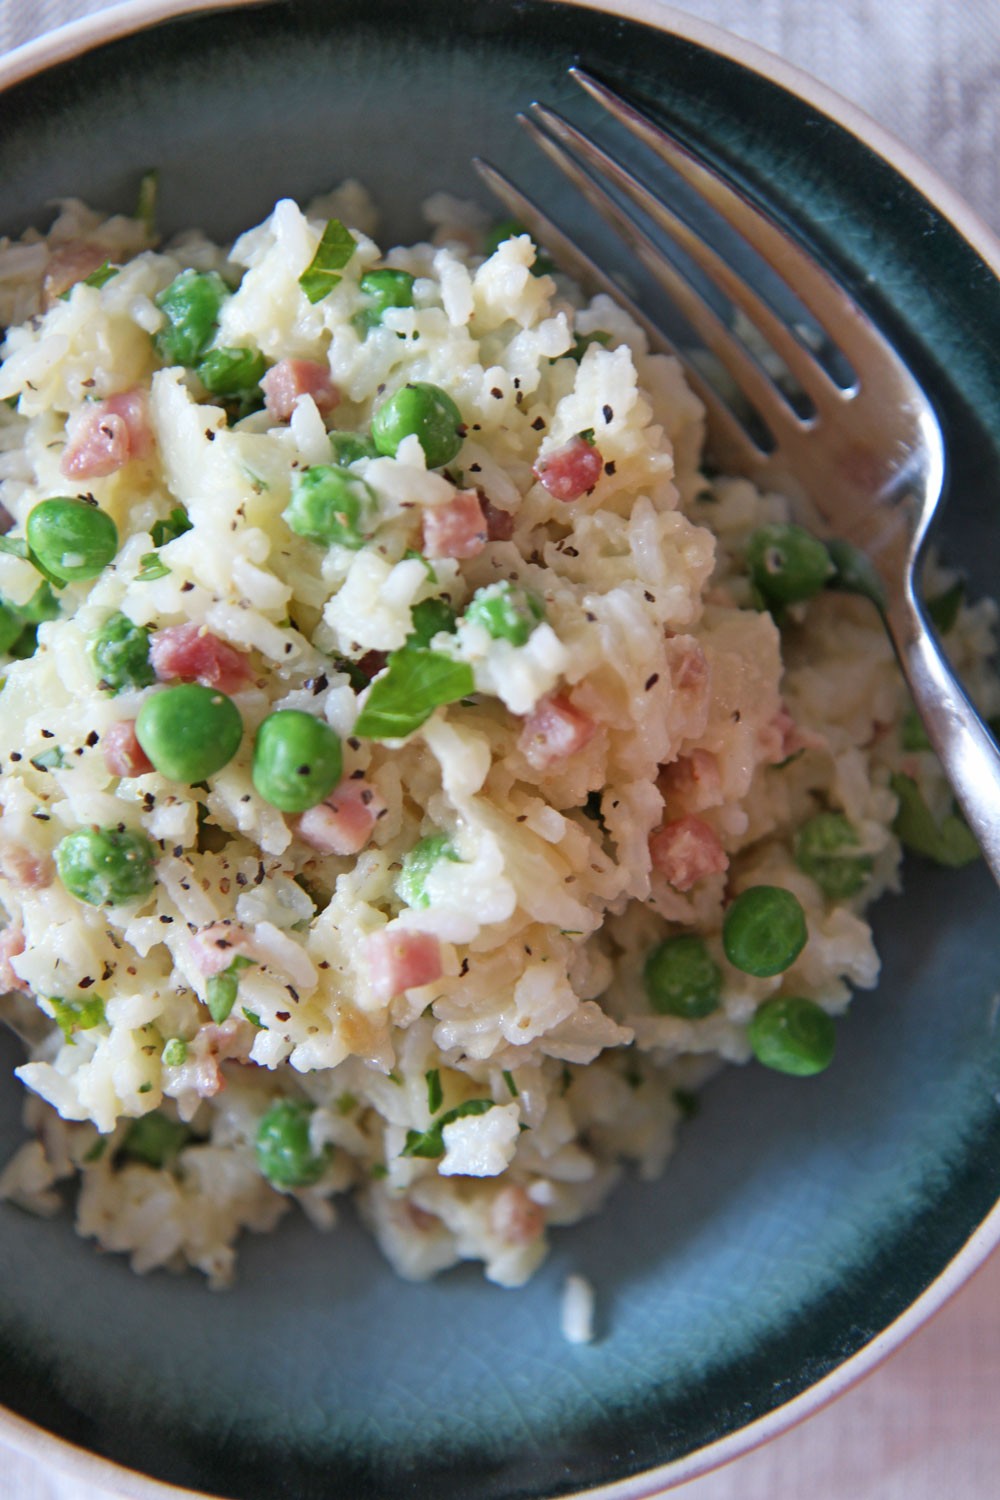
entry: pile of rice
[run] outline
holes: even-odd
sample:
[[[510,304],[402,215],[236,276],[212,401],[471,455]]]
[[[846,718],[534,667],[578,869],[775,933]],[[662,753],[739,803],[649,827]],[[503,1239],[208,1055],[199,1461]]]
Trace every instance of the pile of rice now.
[[[288,200],[226,252],[193,233],[158,251],[140,219],[102,219],[68,201],[51,232],[0,248],[0,318],[9,325],[0,377],[0,496],[17,534],[42,498],[86,491],[117,523],[121,550],[99,578],[61,590],[59,617],[40,624],[34,654],[6,665],[0,712],[0,876],[8,1018],[29,1041],[27,1142],[5,1170],[0,1191],[21,1205],[54,1213],[62,1179],[77,1178],[76,1228],[103,1248],[128,1253],[136,1270],[194,1265],[217,1287],[230,1279],[240,1230],[269,1230],[296,1201],[321,1229],[334,1224],[336,1195],[353,1192],[381,1248],[402,1276],[421,1279],[468,1258],[500,1285],[523,1284],[545,1257],[549,1230],[596,1211],[629,1162],[647,1179],[662,1172],[693,1091],[721,1061],[747,1062],[749,1018],[773,994],[809,996],[836,1017],[879,973],[865,906],[899,881],[892,771],[905,767],[938,817],[951,803],[931,753],[903,750],[899,728],[909,703],[876,613],[865,600],[825,591],[778,624],[752,600],[744,550],[754,529],[789,516],[787,501],[738,479],[702,475],[703,413],[675,361],[648,353],[642,332],[605,296],[587,302],[560,277],[533,273],[534,245],[516,233],[487,255],[475,214],[435,199],[431,241],[381,254],[365,194],[351,183],[304,211]],[[234,697],[246,729],[241,751],[202,788],[107,769],[101,740],[158,688],[103,690],[87,644],[113,612],[158,631],[191,622],[244,655],[249,677]],[[520,646],[463,624],[435,648],[471,665],[476,689],[400,741],[351,734],[366,689],[348,668],[403,647],[420,601],[444,597],[460,615],[475,591],[501,579],[525,585],[544,600],[545,619]],[[452,465],[428,472],[419,442],[352,466],[378,496],[379,527],[360,551],[306,541],[283,520],[295,472],[331,461],[328,427],[367,432],[374,408],[408,381],[429,381],[451,394],[466,436]],[[289,419],[214,406],[189,371],[162,366],[152,339],[164,321],[155,299],[185,267],[219,271],[235,290],[221,311],[216,344],[322,364],[341,395],[331,415],[303,394]],[[277,707],[320,715],[343,739],[345,781],[362,780],[378,813],[360,853],[320,854],[254,787],[249,766],[255,727]],[[158,851],[154,894],[127,907],[95,908],[69,895],[54,871],[53,850],[69,832],[92,825],[143,829]],[[730,966],[721,944],[723,910],[736,893],[763,883],[792,890],[807,913],[808,943],[787,973],[758,980]],[[75,488],[59,467],[92,402],[135,388],[148,392],[151,450]],[[668,935],[701,933],[724,978],[719,1009],[695,1022],[655,1012],[641,982],[645,955]],[[832,903],[793,858],[795,829],[824,808],[846,814],[872,870],[858,895]],[[262,1175],[255,1144],[261,1117],[284,1096],[311,1104],[309,1142],[326,1166],[311,1185],[282,1191]],[[472,489],[501,523],[474,556],[423,561],[422,516]],[[388,997],[372,973],[373,934],[422,932],[439,943],[441,978]],[[652,866],[650,835],[684,817],[708,829],[725,865],[686,885]],[[209,1018],[200,934],[220,924],[254,962],[240,973],[238,1005],[222,1024]],[[993,609],[961,606],[949,646],[988,713],[1000,706],[984,664],[992,648]],[[570,504],[552,495],[533,470],[583,432],[604,460],[597,483]],[[350,224],[357,247],[328,296],[311,303],[298,283],[332,217]],[[363,329],[360,275],[383,264],[415,275],[415,304]],[[556,698],[589,724],[589,738],[566,756],[535,753],[529,725]],[[190,1128],[161,1167],[128,1150],[135,1119],[154,1111]],[[427,905],[407,905],[398,887],[404,856],[432,834],[452,846],[427,877]],[[31,560],[0,552],[0,597],[21,607],[40,585]],[[404,1154],[408,1142],[467,1100],[484,1101],[443,1126],[438,1156]],[[181,506],[191,528],[155,548],[152,528]],[[121,267],[99,287],[76,277],[98,257]]]

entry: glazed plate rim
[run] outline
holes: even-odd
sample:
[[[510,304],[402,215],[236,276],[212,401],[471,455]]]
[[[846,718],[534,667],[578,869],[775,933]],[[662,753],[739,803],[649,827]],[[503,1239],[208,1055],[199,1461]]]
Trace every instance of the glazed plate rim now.
[[[552,6],[593,10],[645,25],[708,50],[783,88],[860,140],[911,184],[943,219],[947,219],[1000,281],[1000,241],[973,208],[931,167],[895,135],[834,89],[768,50],[660,0],[544,0]],[[743,1427],[699,1449],[638,1475],[576,1493],[576,1500],[648,1500],[741,1457],[821,1409],[871,1373],[953,1297],[1000,1244],[1000,1203],[996,1204],[940,1274],[910,1306],[864,1346],[807,1389]],[[207,12],[264,8],[271,0],[126,0],[44,34],[0,57],[0,93],[53,66],[162,23]],[[166,1500],[170,1497],[210,1496],[211,1492],[181,1488],[147,1476],[73,1444],[0,1406],[0,1442],[41,1464],[51,1466],[81,1481],[136,1500]]]

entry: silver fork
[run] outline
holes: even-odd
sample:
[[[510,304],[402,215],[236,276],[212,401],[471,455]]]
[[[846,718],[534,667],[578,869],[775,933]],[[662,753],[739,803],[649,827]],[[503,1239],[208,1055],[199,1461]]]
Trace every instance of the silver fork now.
[[[918,560],[944,486],[945,456],[941,429],[929,400],[891,344],[841,285],[767,213],[677,139],[591,75],[576,67],[570,75],[647,149],[698,194],[789,287],[854,373],[849,383],[839,384],[792,326],[709,244],[622,164],[565,118],[537,102],[519,119],[536,142],[626,243],[669,296],[770,432],[773,446],[765,446],[681,350],[676,349],[623,290],[534,203],[492,165],[476,158],[477,171],[506,207],[587,291],[604,290],[638,320],[654,349],[677,353],[707,409],[711,452],[723,470],[745,475],[764,487],[800,496],[819,519],[819,529],[860,549],[865,591],[882,615],[924,726],[993,875],[1000,883],[1000,753],[952,671],[929,626],[916,592]],[[812,407],[804,416],[704,295],[680,273],[618,200],[633,204],[676,245],[771,346]]]

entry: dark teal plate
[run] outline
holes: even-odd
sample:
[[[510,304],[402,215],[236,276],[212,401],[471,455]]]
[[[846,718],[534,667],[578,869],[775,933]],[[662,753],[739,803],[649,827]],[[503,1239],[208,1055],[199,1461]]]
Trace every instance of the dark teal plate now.
[[[625,1183],[602,1218],[557,1236],[550,1261],[525,1291],[504,1293],[464,1268],[422,1287],[396,1281],[350,1216],[327,1238],[294,1219],[269,1238],[245,1242],[236,1290],[216,1297],[195,1276],[139,1278],[73,1236],[67,1215],[48,1222],[0,1207],[0,1396],[13,1413],[105,1458],[168,1482],[247,1500],[362,1500],[369,1498],[528,1500],[594,1489],[624,1498],[650,1494],[736,1452],[828,1394],[920,1318],[958,1274],[946,1271],[1000,1197],[1000,1119],[993,1001],[1000,984],[998,896],[982,867],[949,874],[915,865],[904,897],[886,899],[875,914],[885,973],[878,991],[858,998],[834,1069],[807,1084],[746,1068],[720,1077],[661,1183]],[[591,107],[565,75],[576,61],[627,88],[735,170],[828,259],[897,341],[939,407],[951,461],[943,544],[980,590],[996,587],[1000,482],[1000,298],[992,269],[953,223],[858,133],[858,117],[806,83],[777,83],[762,53],[741,64],[737,44],[666,11],[664,31],[606,12],[530,0],[299,0],[210,10],[138,30],[149,9],[129,6],[101,21],[107,41],[87,52],[72,37],[0,66],[0,227],[45,223],[45,200],[72,193],[104,206],[129,207],[140,171],[159,165],[167,229],[199,223],[221,238],[261,218],[278,195],[308,196],[351,174],[371,185],[385,213],[384,241],[419,233],[419,200],[433,189],[480,196],[468,158],[485,154],[559,207],[558,192],[513,122],[536,95],[587,122]],[[598,1340],[571,1347],[558,1335],[560,1287],[568,1271],[586,1275],[597,1289]],[[19,1092],[12,1080],[0,1089],[0,1156],[19,1143]],[[965,1268],[998,1236],[991,1223],[959,1260]],[[30,1445],[30,1429],[13,1422],[6,1435]]]

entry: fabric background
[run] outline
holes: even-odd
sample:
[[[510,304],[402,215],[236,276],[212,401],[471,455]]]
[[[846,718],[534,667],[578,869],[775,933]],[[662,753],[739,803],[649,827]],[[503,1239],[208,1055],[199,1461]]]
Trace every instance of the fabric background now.
[[[806,1423],[730,1466],[675,1490],[678,1500],[854,1500],[987,1500],[997,1494],[1000,1447],[1000,1259],[994,1258],[948,1307],[864,1383]],[[1000,0],[692,0],[676,7],[762,45],[830,85],[900,137],[959,191],[995,231],[1000,227]],[[0,1447],[0,1500],[107,1500],[108,1494]],[[56,26],[102,9],[107,0],[0,0],[0,53]]]

